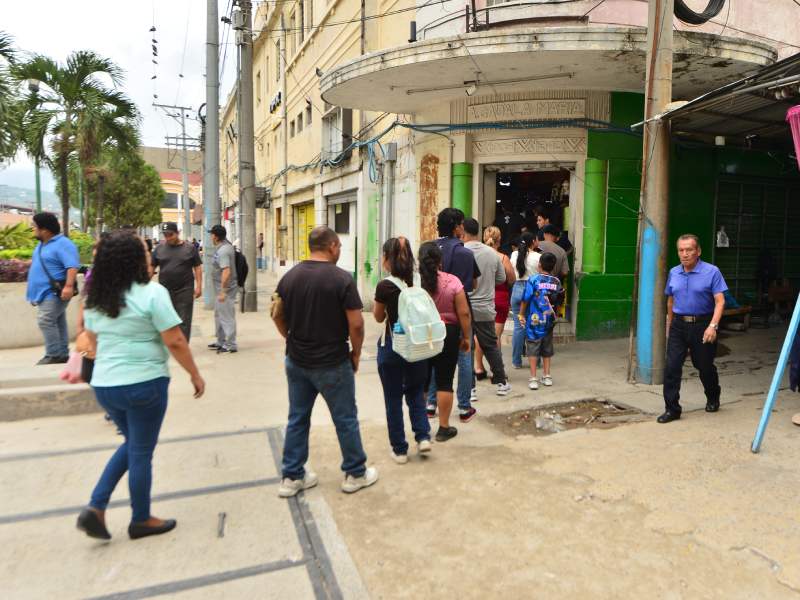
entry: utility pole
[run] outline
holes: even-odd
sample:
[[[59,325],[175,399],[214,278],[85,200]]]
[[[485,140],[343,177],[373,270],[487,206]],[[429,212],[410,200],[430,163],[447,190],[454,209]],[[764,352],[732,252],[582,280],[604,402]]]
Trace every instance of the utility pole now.
[[[39,158],[37,155],[34,159],[35,173],[35,187],[36,209],[37,214],[42,212],[41,192],[40,175],[40,163]]]
[[[671,101],[672,90],[673,38],[673,22],[674,0],[649,0],[648,32],[642,178],[640,202],[640,228],[636,349],[637,355],[637,381],[658,386],[663,383],[666,331],[666,299],[664,295],[668,246],[667,238],[670,134],[668,124],[658,117]]]
[[[210,250],[213,245],[208,231],[212,226],[221,224],[221,215],[219,191],[219,61],[219,28],[217,0],[207,0],[206,79],[206,117],[203,184],[204,208],[204,217],[202,237],[203,242],[204,296],[204,308],[209,309],[214,307],[213,288],[211,278],[213,254]]]
[[[240,212],[239,235],[243,254],[253,271],[244,284],[243,312],[255,312],[257,308],[257,299],[256,252],[255,160],[254,153],[253,78],[253,54],[251,0],[239,0],[242,16],[242,27],[237,33],[240,61],[239,130],[240,200]]]
[[[187,141],[185,120],[186,112],[192,110],[191,107],[158,104],[154,102],[153,106],[164,110],[166,114],[181,124],[181,132],[180,141],[182,149],[182,190],[184,218],[183,235],[184,239],[191,239],[191,217],[190,213],[191,201],[189,197],[188,182],[188,160],[186,140]],[[170,111],[178,111],[177,113]]]

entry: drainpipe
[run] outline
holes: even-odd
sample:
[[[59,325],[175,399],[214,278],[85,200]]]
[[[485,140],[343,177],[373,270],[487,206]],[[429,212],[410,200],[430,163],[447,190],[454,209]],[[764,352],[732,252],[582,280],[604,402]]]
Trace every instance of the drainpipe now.
[[[473,165],[469,162],[452,163],[452,192],[451,201],[452,207],[460,209],[466,217],[471,217],[472,213],[472,186]]]
[[[393,200],[395,168],[397,156],[397,144],[393,142],[387,144],[385,148],[385,190],[380,207],[380,248],[392,236],[393,228]]]
[[[605,232],[606,220],[607,160],[587,159],[585,163],[585,176],[583,226],[582,271],[588,273],[601,273],[604,269]]]

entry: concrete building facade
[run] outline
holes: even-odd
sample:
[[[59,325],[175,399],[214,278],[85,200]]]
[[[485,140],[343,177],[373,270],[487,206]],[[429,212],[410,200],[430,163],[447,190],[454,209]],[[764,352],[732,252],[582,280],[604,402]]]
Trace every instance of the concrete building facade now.
[[[414,246],[435,236],[435,214],[445,206],[455,205],[487,226],[513,212],[523,216],[535,206],[545,206],[574,245],[565,335],[589,338],[627,334],[636,257],[642,141],[629,127],[642,119],[645,69],[647,2],[632,0],[520,1],[477,0],[474,12],[457,2],[378,2],[373,12],[354,1],[304,2],[288,5],[267,3],[259,8],[255,24],[255,83],[257,180],[268,192],[270,207],[263,222],[271,268],[280,271],[305,257],[305,234],[314,224],[329,223],[343,235],[342,267],[352,271],[366,300],[380,277],[380,242],[387,235],[405,234]],[[768,11],[734,0],[706,25],[692,28],[675,19],[673,99],[687,100],[756,71],[800,49],[800,33],[792,26],[800,12],[795,2],[775,0]],[[771,149],[743,139],[729,139],[722,150],[707,139],[675,144],[672,173],[670,236],[692,230],[700,236],[713,260],[715,229],[725,217],[718,209],[725,194],[754,192],[766,199],[780,186],[786,199],[794,196],[796,168]],[[748,260],[741,250],[729,270],[739,295],[757,294]],[[790,242],[781,242],[774,251],[789,257],[782,265],[785,276],[800,278],[800,265],[792,264]],[[760,220],[778,210],[762,201]],[[791,202],[784,201],[787,223],[795,219]],[[357,147],[345,156],[337,155],[351,139]],[[409,42],[412,20],[417,37]]]

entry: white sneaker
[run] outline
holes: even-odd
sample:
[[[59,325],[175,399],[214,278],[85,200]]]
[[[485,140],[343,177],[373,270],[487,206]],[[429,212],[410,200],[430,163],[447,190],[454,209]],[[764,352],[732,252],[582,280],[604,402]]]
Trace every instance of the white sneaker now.
[[[496,393],[499,396],[506,396],[511,390],[511,385],[507,382],[497,384],[497,388]]]
[[[391,454],[392,458],[396,464],[405,464],[408,462],[408,458],[407,454],[397,454],[393,451]]]
[[[303,479],[301,480],[293,480],[288,478],[284,478],[279,486],[278,493],[279,497],[286,498],[294,496],[299,492],[316,486],[318,482],[318,477],[314,472],[307,471]]]
[[[419,454],[429,453],[432,449],[432,445],[429,439],[425,439],[418,442],[417,446]]]
[[[536,377],[532,377],[528,379],[530,380],[528,385],[529,389],[533,390],[537,390],[539,389],[539,385],[538,381]]]
[[[542,384],[545,386],[551,386],[554,384],[550,375],[546,375],[542,377]]]
[[[372,485],[378,480],[378,470],[374,467],[369,467],[363,476],[359,477],[354,477],[351,475],[347,475],[341,486],[342,491],[346,493],[353,493]]]
[[[473,388],[471,389],[470,398],[470,402],[474,402],[478,401],[477,392],[477,388]]]

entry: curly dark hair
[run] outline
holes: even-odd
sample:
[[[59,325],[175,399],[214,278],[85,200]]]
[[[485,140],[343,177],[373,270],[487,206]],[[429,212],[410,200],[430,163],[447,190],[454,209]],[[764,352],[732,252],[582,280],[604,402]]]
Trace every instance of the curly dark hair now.
[[[419,269],[421,280],[421,286],[432,296],[437,292],[438,286],[438,274],[442,261],[442,254],[441,250],[435,242],[425,242],[420,247],[418,255],[419,263]]]
[[[391,275],[397,277],[405,282],[409,287],[413,286],[413,277],[415,266],[415,260],[408,240],[402,236],[388,239],[383,246],[383,254],[384,258],[388,263]]]
[[[117,230],[102,238],[98,245],[92,272],[92,280],[86,302],[86,307],[96,309],[112,318],[118,317],[121,310],[125,305],[124,296],[133,283],[147,284],[150,280],[144,244],[134,232],[127,230]]]

